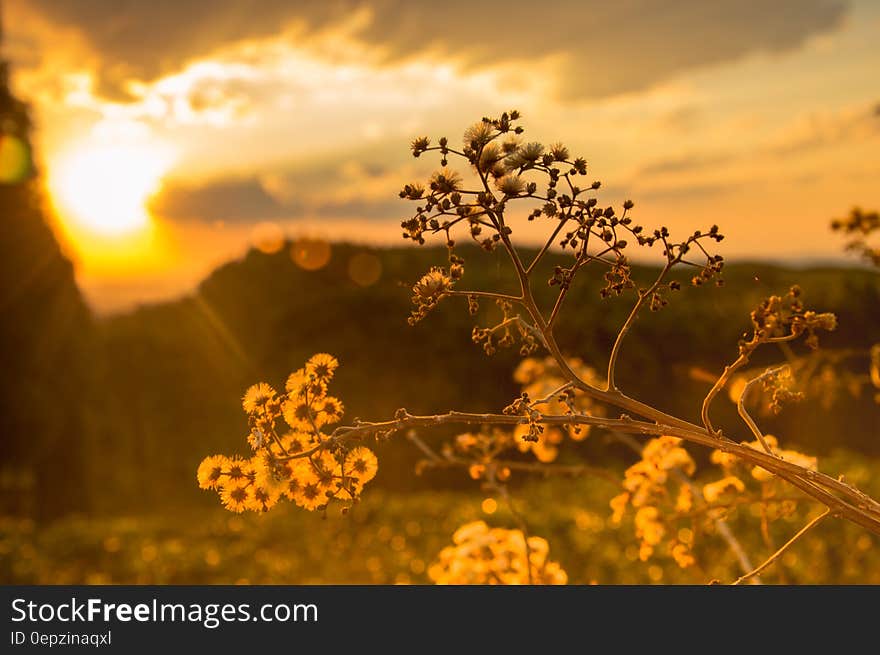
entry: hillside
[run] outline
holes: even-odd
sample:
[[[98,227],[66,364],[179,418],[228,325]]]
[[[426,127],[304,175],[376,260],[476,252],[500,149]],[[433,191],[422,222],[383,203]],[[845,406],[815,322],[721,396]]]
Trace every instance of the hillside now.
[[[409,285],[433,264],[445,262],[445,249],[398,248],[379,250],[334,243],[329,264],[317,271],[302,270],[289,258],[287,248],[271,256],[253,250],[244,259],[221,266],[190,297],[103,320],[98,326],[108,363],[106,413],[117,434],[104,457],[115,464],[103,471],[116,497],[135,498],[149,504],[200,499],[192,479],[198,462],[206,453],[243,451],[246,423],[237,401],[248,384],[262,380],[278,385],[313,352],[332,352],[343,362],[334,391],[346,402],[347,417],[386,418],[402,405],[414,412],[432,412],[455,408],[474,411],[499,410],[517,393],[510,375],[519,358],[514,351],[502,351],[489,359],[470,340],[472,321],[462,300],[449,300],[418,326],[408,327]],[[760,264],[740,263],[726,269],[724,288],[685,288],[668,308],[640,320],[629,336],[618,373],[622,387],[667,410],[695,420],[707,382],[693,379],[693,367],[716,372],[735,356],[737,339],[748,326],[748,313],[761,297],[800,283],[811,306],[838,313],[841,328],[822,343],[865,349],[877,340],[880,288],[876,274],[864,270],[824,268],[792,270]],[[877,424],[880,414],[869,398],[853,399],[843,395],[830,415],[813,403],[791,408],[765,426],[820,454],[840,444],[877,455],[880,445],[864,426]],[[563,349],[603,368],[614,335],[629,309],[628,301],[598,299],[599,280],[584,278],[584,284],[573,288],[558,335]],[[393,488],[425,485],[411,471],[417,455],[405,444],[384,444],[379,483]],[[485,289],[512,284],[501,256],[465,250],[467,288]],[[375,284],[363,289],[349,278],[351,257],[365,253],[379,260],[382,275]],[[735,426],[733,404],[719,403],[719,423]],[[597,457],[609,457],[609,448],[600,439],[583,446]],[[553,289],[539,288],[539,301],[549,303]],[[547,260],[548,270],[562,259],[555,255]],[[636,275],[651,275],[651,270],[639,269]]]

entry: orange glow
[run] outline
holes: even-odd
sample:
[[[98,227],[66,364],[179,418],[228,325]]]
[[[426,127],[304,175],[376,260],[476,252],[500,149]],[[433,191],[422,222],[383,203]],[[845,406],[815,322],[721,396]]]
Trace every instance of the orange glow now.
[[[331,246],[327,241],[319,238],[308,238],[304,237],[296,240],[291,248],[290,255],[294,262],[301,268],[308,271],[313,271],[321,269],[330,261],[331,255]]]
[[[166,172],[170,162],[167,154],[155,147],[142,144],[86,144],[75,146],[56,160],[50,170],[49,188],[64,222],[70,227],[100,237],[130,237],[149,229],[150,219],[146,206],[147,200],[160,189],[162,175]]]
[[[117,134],[115,139],[94,137],[75,142],[49,158],[47,185],[63,237],[70,247],[80,277],[122,280],[153,273],[171,264],[175,256],[172,240],[166,228],[160,225],[147,210],[148,200],[160,190],[162,177],[168,170],[172,162],[171,151],[152,140]]]

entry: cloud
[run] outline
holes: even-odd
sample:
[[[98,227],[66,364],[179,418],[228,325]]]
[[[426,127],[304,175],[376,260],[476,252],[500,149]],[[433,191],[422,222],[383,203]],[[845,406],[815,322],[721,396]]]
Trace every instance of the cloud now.
[[[295,212],[295,207],[280,202],[267,191],[257,178],[229,178],[196,185],[190,185],[182,183],[167,183],[151,203],[150,210],[162,217],[174,221],[216,221],[243,222],[279,219],[288,217]]]
[[[812,113],[797,120],[787,129],[782,132],[769,148],[775,154],[786,155],[823,147],[849,143],[857,140],[874,138],[880,135],[880,101],[867,106],[851,107],[834,112]]]
[[[404,217],[408,210],[396,197],[403,182],[425,178],[431,169],[431,162],[400,157],[395,143],[379,142],[368,149],[349,153],[344,157],[327,157],[304,164],[288,165],[242,177],[222,177],[197,185],[170,181],[151,207],[160,215],[171,220],[250,222],[265,220],[327,219],[372,219],[391,220]],[[645,162],[627,176],[629,181],[615,186],[602,186],[602,196],[616,200],[633,196],[650,200],[675,200],[716,196],[729,193],[747,183],[752,185],[769,170],[779,169],[779,159],[795,154],[803,155],[880,136],[880,102],[843,107],[835,112],[811,112],[795,117],[777,131],[775,137],[760,142],[749,148],[686,153]],[[718,175],[724,173],[734,178],[719,182]]]
[[[688,173],[705,170],[712,167],[722,166],[736,160],[737,156],[732,153],[696,153],[692,154],[661,159],[647,163],[640,167],[636,174],[637,178],[644,176],[652,177],[662,175]]]
[[[693,152],[650,161],[638,167],[632,176],[636,180],[661,177],[679,177],[686,178],[709,171],[725,168],[748,161],[753,162],[759,159],[773,159],[845,145],[880,137],[880,102],[873,102],[866,105],[850,106],[830,112],[809,112],[795,118],[781,128],[773,138],[765,141],[748,150],[731,150],[708,152]]]
[[[215,222],[243,223],[273,220],[320,219],[393,219],[402,217],[408,208],[402,206],[397,194],[404,181],[415,175],[416,165],[412,164],[390,167],[373,159],[356,156],[340,161],[330,159],[313,163],[309,167],[297,166],[280,167],[276,170],[244,176],[220,177],[196,184],[172,180],[166,181],[160,193],[152,200],[150,208],[157,216],[176,222]],[[421,177],[425,177],[425,170],[418,170]]]
[[[694,69],[723,64],[757,52],[780,52],[797,48],[808,38],[839,28],[849,5],[843,0],[778,0],[770,4],[761,0],[630,0],[617,2],[566,0],[549,3],[449,0],[429,6],[404,0],[351,0],[290,2],[286,0],[195,0],[179,1],[31,0],[56,24],[78,28],[101,56],[100,89],[111,96],[124,97],[127,79],[151,80],[177,70],[188,59],[207,56],[216,49],[243,40],[275,36],[288,29],[297,43],[327,50],[340,33],[370,51],[377,62],[394,63],[420,56],[436,57],[470,71],[536,64],[547,66],[559,96],[571,99],[596,98],[643,90]]]

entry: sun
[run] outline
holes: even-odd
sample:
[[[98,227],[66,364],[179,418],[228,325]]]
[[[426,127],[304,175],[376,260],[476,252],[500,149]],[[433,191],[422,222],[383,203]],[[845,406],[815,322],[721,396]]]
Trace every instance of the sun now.
[[[76,224],[71,226],[100,237],[122,237],[136,233],[149,226],[150,217],[146,205],[150,197],[159,191],[162,177],[167,171],[170,159],[159,149],[146,144],[92,144],[86,143],[73,147],[52,163],[49,183],[50,191],[64,221]]]

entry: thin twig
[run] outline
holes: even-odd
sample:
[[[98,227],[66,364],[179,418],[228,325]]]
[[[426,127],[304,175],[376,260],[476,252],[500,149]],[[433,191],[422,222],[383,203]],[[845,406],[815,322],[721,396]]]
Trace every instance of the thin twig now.
[[[448,290],[444,292],[444,296],[457,297],[473,297],[486,299],[507,301],[513,303],[521,303],[523,298],[512,295],[492,292],[480,291]]]
[[[651,297],[662,282],[673,264],[673,261],[668,261],[652,285],[643,292],[639,292],[638,300],[617,335],[611,351],[607,372],[607,390],[617,390],[615,379],[616,365],[622,343],[627,334],[637,318],[645,302]]]
[[[712,402],[717,395],[725,386],[734,372],[743,366],[748,362],[748,354],[742,353],[734,362],[726,367],[707,394],[703,401],[701,409],[701,418],[704,426],[709,433],[716,433],[710,419],[709,410]]]
[[[780,557],[805,534],[819,523],[831,513],[831,509],[827,507],[824,512],[813,519],[808,523],[764,562],[759,566],[750,572],[745,574],[732,583],[732,585],[739,585],[744,581],[760,573],[776,561]]]
[[[746,383],[739,397],[737,404],[738,413],[754,435],[768,453],[773,454],[773,452],[766,440],[762,432],[745,407],[745,400],[748,393],[754,384],[765,380],[776,375],[789,368],[788,363],[780,366],[770,368]]]
[[[547,403],[571,388],[572,384],[571,382],[566,382],[542,398],[533,401],[529,404],[532,407]]]
[[[506,485],[493,480],[492,482],[501,495],[507,506],[511,514],[517,523],[523,536],[525,548],[526,562],[528,581],[529,586],[534,584],[531,559],[531,548],[529,542],[529,533],[527,524],[524,518],[516,508]]]

